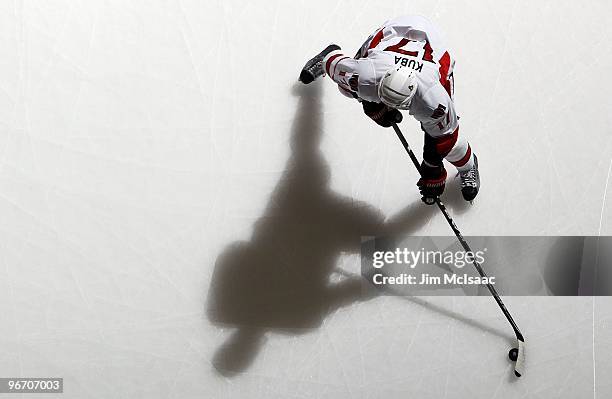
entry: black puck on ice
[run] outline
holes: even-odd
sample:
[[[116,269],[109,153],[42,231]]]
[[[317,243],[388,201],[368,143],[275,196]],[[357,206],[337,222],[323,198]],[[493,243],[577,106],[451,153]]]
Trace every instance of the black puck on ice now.
[[[508,356],[511,361],[516,362],[518,358],[518,348],[513,348],[509,350]]]

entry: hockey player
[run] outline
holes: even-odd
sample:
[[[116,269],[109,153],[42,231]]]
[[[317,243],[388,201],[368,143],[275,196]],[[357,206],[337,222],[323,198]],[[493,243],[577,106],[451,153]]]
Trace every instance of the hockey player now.
[[[444,158],[456,167],[460,175],[462,195],[466,201],[472,201],[477,195],[480,184],[477,159],[465,137],[459,131],[459,121],[453,101],[453,69],[454,63],[438,31],[429,20],[420,16],[403,16],[386,22],[370,35],[353,58],[346,56],[337,45],[330,45],[306,64],[300,75],[300,81],[306,84],[323,75],[328,75],[338,86],[341,93],[348,97],[356,99],[362,104],[364,113],[381,126],[388,127],[402,119],[399,110],[406,110],[419,121],[425,134],[421,177],[417,184],[426,204],[433,204],[435,199],[443,193],[447,176],[443,162]]]

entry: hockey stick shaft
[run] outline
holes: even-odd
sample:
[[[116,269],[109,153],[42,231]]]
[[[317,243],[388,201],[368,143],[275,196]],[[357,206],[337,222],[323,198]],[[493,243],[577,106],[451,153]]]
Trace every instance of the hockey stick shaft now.
[[[456,225],[442,201],[437,196],[435,202],[456,236],[462,246],[466,252],[474,253],[473,252]],[[517,325],[494,287],[491,283],[486,283],[487,287],[513,329],[518,339],[524,342],[524,339]],[[421,176],[421,167],[419,162],[404,136],[396,123],[393,123],[393,128],[399,139],[402,143],[412,162]],[[472,263],[482,278],[487,278],[486,274],[478,262],[473,258]]]

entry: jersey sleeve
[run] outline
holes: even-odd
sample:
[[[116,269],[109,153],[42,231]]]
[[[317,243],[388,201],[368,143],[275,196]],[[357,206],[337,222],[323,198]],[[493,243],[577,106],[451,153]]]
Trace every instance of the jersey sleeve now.
[[[423,96],[423,105],[418,112],[414,112],[413,116],[420,122],[423,129],[426,133],[433,137],[437,137],[452,134],[458,127],[458,119],[453,101],[440,83],[438,82],[431,86]]]
[[[323,59],[323,67],[325,74],[338,84],[339,89],[345,96],[363,100],[379,102],[376,92],[376,77],[374,66],[371,60],[365,59],[354,59],[337,50],[330,53]]]

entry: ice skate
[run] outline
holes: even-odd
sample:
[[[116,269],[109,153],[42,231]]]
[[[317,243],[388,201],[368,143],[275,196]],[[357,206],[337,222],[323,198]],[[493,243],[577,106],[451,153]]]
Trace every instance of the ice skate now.
[[[461,191],[463,196],[465,200],[471,202],[474,200],[478,193],[480,185],[480,181],[478,167],[478,161],[476,156],[474,153],[474,163],[472,167],[468,170],[464,172],[459,172],[461,183]]]
[[[334,44],[330,44],[332,45],[327,46],[324,50],[308,61],[303,68],[300,74],[299,79],[302,83],[306,84],[310,83],[320,76],[324,75],[323,60],[327,54],[335,50],[339,50],[341,48]]]

